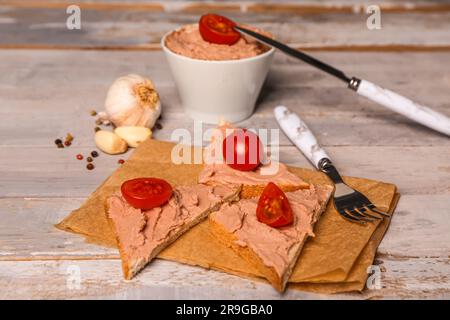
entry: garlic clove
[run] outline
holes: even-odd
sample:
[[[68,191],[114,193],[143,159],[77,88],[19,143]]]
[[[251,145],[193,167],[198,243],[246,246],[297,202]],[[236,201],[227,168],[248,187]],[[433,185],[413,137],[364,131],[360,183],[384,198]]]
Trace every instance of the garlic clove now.
[[[161,112],[161,104],[159,96],[151,80],[135,74],[130,74],[116,79],[109,89],[105,101],[105,111],[109,119],[116,127],[125,126],[144,126],[152,129]]]
[[[114,132],[117,135],[121,138],[126,141],[129,147],[137,147],[139,144],[152,136],[152,133],[150,129],[146,127],[138,126],[122,126],[115,129]]]
[[[98,148],[102,151],[109,154],[118,154],[126,152],[128,148],[127,142],[114,133],[110,131],[100,130],[95,133],[95,142]]]

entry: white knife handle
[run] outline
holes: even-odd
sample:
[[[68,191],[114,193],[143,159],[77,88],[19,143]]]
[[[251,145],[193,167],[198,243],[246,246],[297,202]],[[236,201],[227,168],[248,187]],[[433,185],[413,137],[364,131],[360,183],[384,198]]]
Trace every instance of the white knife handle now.
[[[358,94],[378,103],[419,123],[442,133],[450,136],[450,118],[441,113],[435,111],[427,107],[414,102],[409,99],[389,90],[380,87],[366,80],[359,80],[359,86],[358,83],[358,79],[353,78],[350,87],[356,90]]]
[[[298,115],[292,112],[287,108],[283,106],[279,106],[274,109],[274,114],[281,128],[289,138],[302,152],[315,167],[319,169],[319,161],[324,158],[329,158],[325,151],[321,148],[312,132],[307,126],[299,117]]]

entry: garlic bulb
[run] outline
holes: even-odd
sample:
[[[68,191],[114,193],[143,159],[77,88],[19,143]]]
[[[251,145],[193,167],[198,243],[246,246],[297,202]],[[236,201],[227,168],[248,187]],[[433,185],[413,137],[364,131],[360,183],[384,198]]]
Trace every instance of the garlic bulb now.
[[[161,111],[161,105],[159,96],[151,80],[135,74],[130,74],[116,79],[109,89],[105,102],[105,110],[107,117],[116,127],[125,126],[142,126],[152,128],[160,115]]]

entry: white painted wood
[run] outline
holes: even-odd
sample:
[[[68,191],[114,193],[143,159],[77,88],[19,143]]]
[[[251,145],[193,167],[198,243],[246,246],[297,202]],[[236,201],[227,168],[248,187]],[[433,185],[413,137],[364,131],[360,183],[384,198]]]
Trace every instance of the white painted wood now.
[[[181,108],[176,91],[162,53],[158,52],[48,51],[4,50],[0,52],[0,115],[3,121],[0,127],[1,145],[50,146],[55,138],[71,131],[76,137],[74,145],[93,146],[92,134],[95,124],[88,112],[93,109],[102,110],[107,89],[116,77],[129,73],[141,73],[153,79],[162,97],[164,130],[155,133],[155,138],[169,141],[171,132],[176,128],[193,129],[193,122],[187,119]],[[340,82],[301,63],[277,54],[255,114],[238,125],[246,127],[279,128],[271,113],[277,104],[284,104],[299,114],[313,131],[323,146],[398,145],[406,146],[427,145],[450,145],[450,140],[443,136],[406,119],[353,94]],[[448,93],[450,66],[450,55],[436,52],[430,60],[425,53],[385,53],[381,55],[372,53],[321,53],[316,56],[339,67],[351,74],[367,77],[415,99],[425,102],[437,110],[450,116],[450,105]],[[284,135],[280,135],[280,145],[292,145]]]
[[[18,262],[0,261],[0,299],[11,299],[18,298],[22,299],[53,298],[114,299],[222,299],[252,299],[309,298],[322,297],[317,295],[291,290],[282,296],[269,285],[264,283],[249,280],[219,272],[183,265],[173,262],[155,260],[136,277],[130,281],[123,280],[120,264],[120,260],[79,260],[77,261],[24,261]],[[79,272],[81,280],[79,290],[67,288],[74,288],[71,276],[74,271]]]
[[[449,298],[449,284],[450,264],[448,258],[431,259],[421,258],[407,260],[400,258],[386,256],[378,258],[381,274],[381,289],[366,290],[363,294],[353,293],[334,295],[321,295],[289,289],[282,296],[267,284],[238,277],[219,272],[182,265],[172,262],[156,260],[131,282],[122,280],[119,260],[38,261],[0,261],[0,299],[50,299],[54,298],[105,299],[236,299],[335,299],[424,298]],[[76,274],[80,275],[79,288],[75,279]]]
[[[81,153],[86,156],[95,148],[72,146],[63,150],[51,145],[47,147],[0,147],[0,197],[86,197],[119,166],[116,161],[121,158],[127,159],[131,151],[124,155],[110,156],[102,153],[94,162],[96,168],[91,171],[86,170],[86,162],[75,159],[76,154]],[[450,194],[450,168],[448,160],[450,156],[450,148],[446,146],[414,147],[364,147],[341,146],[337,147],[327,147],[327,152],[342,175],[360,177],[389,182],[396,184],[403,195],[417,195]],[[309,168],[314,168],[296,147],[280,147],[280,160],[290,165]]]
[[[119,257],[116,249],[103,247],[86,243],[83,237],[56,229],[54,225],[59,222],[71,211],[78,208],[85,200],[80,198],[2,198],[0,202],[0,217],[3,221],[0,225],[0,260],[41,259],[86,259]]]
[[[362,9],[363,4],[356,5],[354,13],[351,5],[341,10],[330,10],[325,6],[323,11],[319,8],[311,13],[295,6],[287,7],[263,7],[256,3],[245,6],[246,14],[241,13],[239,4],[226,4],[228,8],[212,10],[222,12],[233,19],[262,28],[272,33],[280,40],[302,48],[330,49],[335,48],[365,48],[371,50],[381,47],[391,48],[397,50],[403,46],[407,48],[448,48],[450,44],[450,36],[447,31],[450,27],[450,14],[447,10],[424,13],[420,12],[390,12],[386,9],[382,14],[381,30],[369,30],[365,24],[369,15]],[[172,5],[154,3],[152,7],[146,6],[124,6],[111,11],[103,6],[89,8],[83,11],[82,30],[68,30],[65,25],[67,16],[63,5],[53,7],[37,6],[33,8],[4,6],[0,12],[0,46],[49,47],[72,48],[76,47],[93,48],[113,48],[158,49],[160,40],[163,34],[184,24],[197,22],[199,14],[211,9],[203,5],[195,4],[189,8],[189,3],[183,8]],[[166,7],[166,12],[161,12]]]
[[[450,226],[450,139],[424,128],[352,94],[340,82],[290,58],[277,54],[254,116],[239,125],[252,128],[279,128],[272,115],[274,105],[283,104],[299,113],[326,149],[343,175],[359,176],[395,183],[402,195],[390,228],[379,248],[376,262],[382,271],[382,290],[367,290],[362,294],[324,296],[290,290],[281,297],[268,285],[221,273],[159,260],[130,283],[123,282],[116,250],[86,244],[81,237],[57,230],[52,226],[82,202],[117,166],[117,160],[129,156],[101,156],[95,160],[96,170],[87,172],[84,161],[74,160],[77,153],[87,154],[94,149],[93,138],[94,119],[88,115],[91,109],[101,110],[107,87],[116,77],[133,72],[149,76],[155,81],[163,101],[163,130],[153,132],[157,139],[169,140],[173,129],[183,127],[192,132],[193,124],[183,113],[168,69],[161,52],[56,50],[0,50],[0,222],[0,298],[250,298],[340,298],[450,298],[449,278]],[[187,13],[182,5],[171,8],[180,12],[161,14],[148,7],[107,10],[96,8],[86,11],[83,33],[68,33],[61,22],[66,15],[60,8],[46,9],[39,4],[34,10],[0,6],[0,45],[37,45],[109,48],[149,48],[166,30],[197,19],[198,13]],[[380,32],[365,30],[365,14],[334,13],[302,14],[298,10],[289,15],[273,14],[281,8],[274,8],[272,13],[243,14],[233,13],[232,17],[264,28],[278,35],[280,39],[304,47],[320,48],[347,47],[368,49],[382,46],[393,49],[403,46],[425,49],[450,46],[447,28],[450,12],[383,14],[383,28]],[[315,56],[355,76],[367,78],[449,115],[450,56],[445,52],[422,53],[350,52],[315,52]],[[281,160],[291,165],[312,167],[285,136],[281,135]],[[82,290],[67,290],[67,270],[68,266],[80,266],[82,278]],[[64,136],[69,131],[76,136],[71,148],[57,149],[53,143],[55,138]],[[249,2],[227,3],[229,9],[262,10]],[[409,3],[393,1],[391,5],[409,7],[427,5],[421,2]],[[169,10],[173,2],[163,4],[163,9]],[[344,0],[345,5],[354,5],[353,0]],[[321,2],[326,8],[335,4]]]

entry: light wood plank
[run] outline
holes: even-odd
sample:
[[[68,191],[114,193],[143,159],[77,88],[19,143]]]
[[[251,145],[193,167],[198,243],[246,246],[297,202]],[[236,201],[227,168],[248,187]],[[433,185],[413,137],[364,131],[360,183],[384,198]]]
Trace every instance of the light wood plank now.
[[[54,225],[63,219],[70,211],[79,207],[84,199],[78,198],[5,198],[0,200],[0,218],[3,222],[0,226],[0,260],[38,260],[65,259],[69,260],[118,258],[118,254],[116,249],[100,247],[85,243],[83,237],[55,229]],[[406,195],[401,198],[387,234],[378,251],[380,255],[393,256],[400,258],[447,258],[450,251],[450,210],[450,195]]]
[[[91,146],[94,119],[88,115],[91,109],[101,110],[108,87],[116,77],[129,73],[140,73],[151,77],[155,82],[161,94],[163,106],[163,130],[154,134],[157,139],[169,140],[173,129],[184,127],[191,130],[194,124],[184,114],[163,55],[159,52],[48,51],[4,50],[0,52],[0,112],[3,122],[0,128],[1,145],[16,145],[49,146],[57,136],[65,135],[69,131],[76,135],[76,143],[82,146]],[[381,146],[404,145],[408,146],[425,145],[450,145],[450,140],[442,135],[414,123],[382,107],[356,96],[338,81],[280,54],[275,59],[256,112],[253,116],[239,125],[252,128],[279,128],[272,115],[273,106],[283,104],[298,112],[318,135],[323,146]],[[450,67],[450,56],[446,54],[404,53],[377,54],[371,53],[321,53],[316,56],[353,74],[369,79],[450,115],[450,105],[448,91]],[[281,134],[280,145],[291,145],[285,136]]]
[[[56,229],[54,225],[59,222],[71,211],[79,207],[85,199],[78,198],[10,198],[8,199],[0,199],[0,216],[3,221],[0,227],[0,260],[35,260],[66,259],[70,260],[87,259],[97,259],[120,258],[116,249],[103,247],[86,243],[83,237]]]
[[[0,262],[0,284],[3,289],[0,293],[0,299],[11,299],[18,298],[22,299],[53,298],[63,299],[70,298],[76,298],[91,299],[95,298],[118,299],[238,299],[253,298],[251,299],[310,298],[317,297],[317,295],[291,290],[282,296],[267,284],[249,280],[219,272],[187,266],[172,262],[156,260],[137,277],[131,281],[123,281],[119,260],[91,260],[89,261],[66,261]],[[81,278],[81,285],[79,290],[71,290],[67,288],[67,283],[73,283],[70,279],[71,270],[75,270],[79,267]]]
[[[118,167],[117,160],[121,158],[126,159],[131,151],[125,155],[111,156],[102,153],[95,161],[96,168],[90,172],[85,168],[86,164],[85,160],[81,161],[75,159],[76,154],[81,153],[87,156],[94,148],[78,147],[75,142],[75,146],[63,149],[59,149],[54,146],[38,148],[30,147],[16,147],[0,148],[0,175],[3,182],[0,186],[0,197],[87,197],[105,179]],[[328,152],[340,170],[343,175],[361,177],[393,183],[397,185],[402,194],[418,195],[450,194],[450,169],[448,161],[450,157],[450,148],[444,147],[341,147],[327,147]],[[280,152],[280,160],[290,165],[313,168],[295,147],[281,147]]]
[[[380,264],[382,289],[365,290],[364,294],[352,293],[336,295],[320,295],[288,289],[282,296],[267,284],[213,271],[182,265],[172,262],[157,260],[132,281],[122,281],[119,260],[57,261],[26,261],[20,262],[0,261],[0,284],[3,289],[0,293],[0,299],[38,299],[65,298],[98,299],[102,298],[113,299],[241,299],[247,298],[258,299],[350,299],[409,298],[448,299],[450,291],[449,283],[450,265],[448,258],[432,259],[399,259],[386,257],[379,260]],[[77,290],[72,279],[73,270],[79,270],[80,278],[80,286]]]
[[[367,15],[361,5],[353,5],[324,7],[323,13],[320,6],[299,7],[295,4],[284,6],[257,4],[246,5],[242,8],[234,4],[215,4],[211,5],[199,4],[147,4],[145,5],[116,5],[116,10],[109,10],[103,6],[89,6],[82,11],[82,30],[67,30],[66,25],[67,15],[65,11],[66,4],[48,8],[40,6],[1,6],[0,15],[0,47],[41,47],[72,48],[76,47],[91,48],[142,49],[157,49],[162,35],[184,24],[197,22],[199,14],[213,10],[225,13],[235,20],[251,24],[269,31],[282,41],[303,49],[378,50],[398,50],[404,48],[415,50],[425,49],[434,50],[450,50],[450,35],[447,31],[450,27],[450,4],[439,10],[418,12],[398,13],[388,4],[382,12],[382,30],[369,30],[366,26]]]

